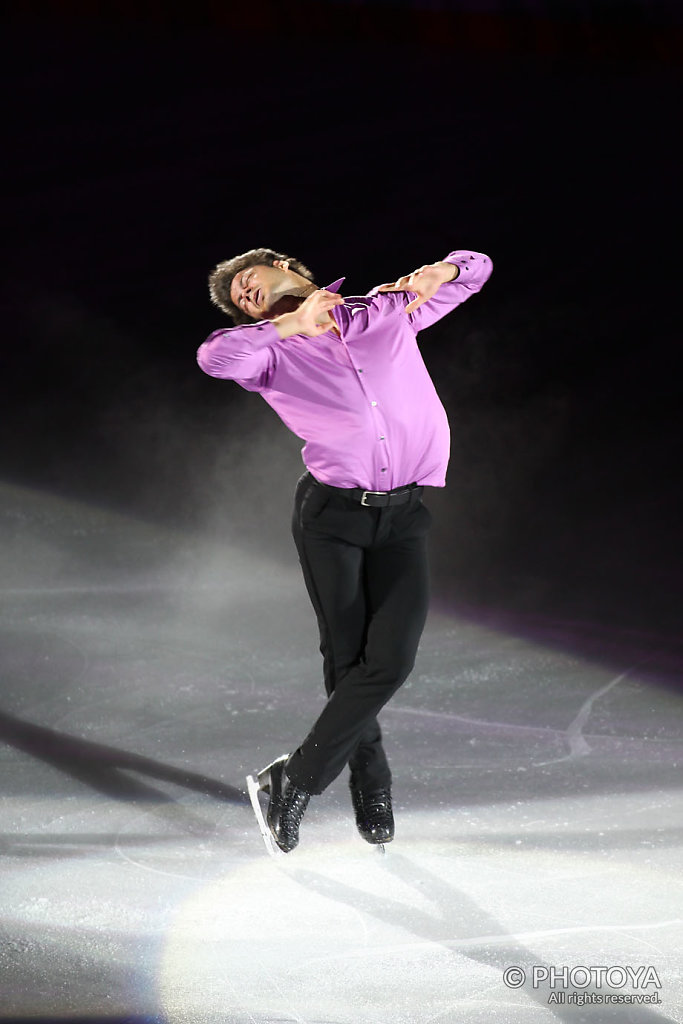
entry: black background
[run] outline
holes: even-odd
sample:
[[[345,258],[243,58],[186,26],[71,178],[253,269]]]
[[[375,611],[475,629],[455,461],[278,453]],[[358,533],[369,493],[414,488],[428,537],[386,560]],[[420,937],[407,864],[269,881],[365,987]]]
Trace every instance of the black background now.
[[[265,2],[251,5],[27,5],[5,24],[5,227],[2,479],[202,533],[211,530],[293,561],[286,517],[302,447],[258,397],[201,374],[194,351],[211,330],[230,323],[207,301],[206,276],[216,261],[264,244],[302,258],[322,284],[346,274],[345,294],[358,294],[460,247],[487,252],[495,273],[480,294],[420,338],[426,361],[452,421],[453,447],[447,490],[431,493],[435,584],[442,601],[574,613],[670,634],[677,628],[681,571],[678,553],[680,452],[675,420],[679,402],[679,169],[674,158],[680,126],[681,25],[662,5],[481,4],[453,5],[327,3],[288,6]]]

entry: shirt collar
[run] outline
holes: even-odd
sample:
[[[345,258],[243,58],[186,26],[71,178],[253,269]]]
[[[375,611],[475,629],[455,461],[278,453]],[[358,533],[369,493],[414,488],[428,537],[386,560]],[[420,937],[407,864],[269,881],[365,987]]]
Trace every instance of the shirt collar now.
[[[332,283],[325,286],[325,290],[332,292],[339,292],[342,285],[345,280],[345,277],[341,277]]]

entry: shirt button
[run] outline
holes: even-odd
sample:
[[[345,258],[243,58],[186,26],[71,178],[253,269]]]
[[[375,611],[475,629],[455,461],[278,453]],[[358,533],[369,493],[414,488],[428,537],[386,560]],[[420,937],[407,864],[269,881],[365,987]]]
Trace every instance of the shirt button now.
[[[377,406],[377,402],[372,400],[371,405],[373,407]]]
[[[380,435],[379,438],[379,440],[383,440],[385,439],[385,435]]]
[[[363,369],[358,368],[358,373],[363,373]]]
[[[387,471],[386,468],[382,468],[381,471],[383,473]]]

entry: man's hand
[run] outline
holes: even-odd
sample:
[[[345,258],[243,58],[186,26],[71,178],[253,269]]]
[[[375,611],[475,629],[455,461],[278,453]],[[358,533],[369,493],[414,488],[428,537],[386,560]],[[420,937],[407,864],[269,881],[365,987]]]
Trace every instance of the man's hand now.
[[[454,264],[443,262],[438,262],[433,264],[423,266],[411,274],[400,278],[393,284],[384,284],[378,288],[378,292],[390,292],[407,291],[416,293],[417,297],[410,302],[405,308],[405,313],[411,313],[434,295],[442,284],[455,279],[459,273],[459,268]]]
[[[276,327],[282,339],[298,334],[314,337],[320,335],[335,325],[329,311],[336,306],[344,303],[343,297],[337,293],[331,292],[324,289],[317,289],[310,294],[295,311],[283,314],[272,321]]]

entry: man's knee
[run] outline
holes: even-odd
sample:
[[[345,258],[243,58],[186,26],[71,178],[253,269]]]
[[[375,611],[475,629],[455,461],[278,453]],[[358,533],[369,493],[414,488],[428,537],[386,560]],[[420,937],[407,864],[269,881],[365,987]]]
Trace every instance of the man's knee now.
[[[385,685],[393,685],[396,689],[408,678],[414,666],[416,652],[411,648],[398,648],[372,656],[366,663],[366,669],[370,678]]]

